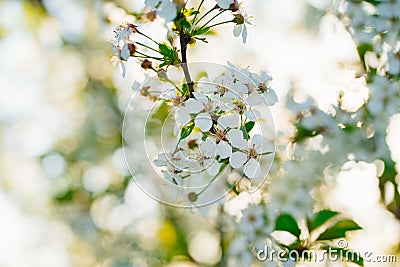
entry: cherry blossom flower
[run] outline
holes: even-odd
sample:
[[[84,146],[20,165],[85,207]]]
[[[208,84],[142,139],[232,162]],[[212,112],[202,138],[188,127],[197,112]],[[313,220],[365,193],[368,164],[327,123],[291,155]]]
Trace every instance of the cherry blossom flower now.
[[[210,130],[213,124],[213,119],[212,117],[219,105],[219,101],[215,100],[214,98],[210,98],[203,94],[194,92],[195,98],[190,98],[186,101],[182,107],[178,108],[175,118],[177,122],[180,126],[188,124],[192,120],[190,115],[195,115],[194,123],[196,127],[200,129],[202,132],[206,132]]]
[[[278,103],[278,98],[275,92],[270,86],[271,77],[266,73],[262,71],[261,75],[260,75],[253,79],[254,82],[255,80],[256,88],[251,88],[255,86],[249,85],[248,84],[249,90],[249,95],[247,99],[246,100],[251,106],[255,106],[260,105],[264,103],[270,106],[271,106],[275,105],[277,101]]]
[[[257,134],[253,136],[251,140],[251,144],[246,143],[246,148],[244,144],[243,137],[238,134],[231,137],[231,142],[234,147],[240,148],[240,150],[233,152],[229,159],[229,163],[234,169],[238,169],[244,166],[244,174],[249,178],[254,178],[260,176],[260,164],[258,160],[257,161],[258,157],[272,151],[272,147],[261,135]]]
[[[199,149],[201,153],[200,161],[206,168],[207,173],[212,176],[218,175],[221,165],[215,158],[218,148],[213,138],[207,138],[205,141],[200,144],[200,148]]]
[[[125,77],[126,71],[123,61],[127,61],[130,56],[135,53],[136,47],[131,40],[132,34],[138,32],[136,28],[133,24],[125,23],[118,26],[118,27],[114,32],[114,37],[111,41],[114,54],[111,58],[111,63],[112,61],[113,66],[119,65],[121,72],[123,77]]]
[[[246,24],[251,25],[252,25],[251,18],[248,14],[246,10],[240,4],[238,12],[234,14],[234,20],[233,20],[235,24],[233,31],[234,36],[237,37],[241,35],[242,37],[243,43],[245,44],[247,40],[247,28]]]

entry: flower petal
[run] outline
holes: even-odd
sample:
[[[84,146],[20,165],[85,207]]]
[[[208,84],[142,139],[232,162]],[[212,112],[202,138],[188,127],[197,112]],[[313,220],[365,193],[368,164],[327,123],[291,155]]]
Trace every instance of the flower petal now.
[[[243,166],[247,159],[247,155],[245,153],[237,151],[238,152],[234,152],[229,159],[229,162],[232,167],[236,169],[241,168]]]
[[[242,38],[243,43],[246,44],[247,40],[247,29],[246,25],[243,25]]]
[[[273,89],[269,89],[268,91],[264,93],[264,97],[267,105],[271,106],[277,103],[275,102],[278,102],[278,98],[274,90]]]
[[[148,8],[155,8],[160,1],[161,0],[145,0],[145,6]]]
[[[221,116],[218,120],[218,128],[222,129],[231,128],[238,128],[240,119],[238,114],[236,113],[229,113]]]
[[[204,109],[204,106],[198,101],[192,98],[189,98],[185,103],[185,107],[188,113],[193,114],[197,114],[202,110]]]
[[[254,92],[250,94],[246,100],[249,105],[252,106],[256,106],[261,105],[264,101],[264,99],[262,95],[261,96],[258,92]]]
[[[217,155],[219,155],[221,159],[224,159],[229,157],[232,153],[232,148],[228,143],[224,141],[220,141],[217,146],[217,150],[216,151]]]
[[[237,37],[241,34],[243,29],[243,25],[234,25],[233,33],[235,37]]]
[[[259,163],[256,159],[252,158],[245,164],[244,170],[244,174],[249,178],[255,178],[260,176],[260,165]]]
[[[263,138],[260,134],[256,134],[252,137],[251,142],[254,146],[254,147],[258,154],[260,154],[266,152],[265,150],[264,152],[264,146],[265,148],[266,142],[267,142],[265,138]]]
[[[125,78],[126,74],[126,69],[124,64],[121,60],[119,63],[119,67],[122,74],[122,77]]]
[[[128,46],[128,44],[124,44],[121,50],[121,51],[120,55],[121,59],[126,61],[129,57],[130,56],[130,52]]]
[[[209,137],[205,140],[205,141],[200,144],[200,150],[204,155],[205,156],[213,158],[215,157],[216,149],[216,143],[214,139]]]
[[[180,126],[183,126],[187,124],[191,121],[191,118],[189,114],[185,108],[186,107],[180,107],[176,110],[175,115],[175,119],[176,123]]]
[[[228,9],[230,5],[234,3],[234,0],[217,0],[217,3],[220,8],[224,9]]]
[[[212,126],[212,120],[210,114],[206,113],[199,113],[195,119],[195,126],[201,130],[202,132],[206,132],[210,130]]]
[[[247,142],[243,137],[243,133],[241,130],[237,129],[232,129],[228,132],[227,137],[233,147],[238,148],[247,149]]]
[[[163,0],[159,8],[157,13],[160,17],[164,18],[166,22],[168,22],[172,21],[176,18],[177,14],[177,6],[172,2],[168,0]]]
[[[221,165],[218,161],[214,160],[211,165],[207,168],[207,173],[212,176],[214,176],[218,174],[220,169]]]
[[[260,112],[256,110],[252,109],[248,110],[246,110],[244,111],[244,115],[251,121],[257,121],[257,120],[260,116]]]

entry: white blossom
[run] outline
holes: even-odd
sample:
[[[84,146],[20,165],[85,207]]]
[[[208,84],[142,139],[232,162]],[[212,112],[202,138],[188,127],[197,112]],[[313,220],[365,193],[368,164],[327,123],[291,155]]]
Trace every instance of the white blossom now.
[[[244,174],[249,178],[254,178],[259,176],[261,170],[259,161],[257,160],[258,156],[270,151],[267,151],[272,148],[264,138],[261,135],[257,134],[251,138],[251,144],[246,143],[247,148],[243,149],[243,145],[240,150],[233,152],[229,160],[230,165],[235,169],[238,169],[244,166]],[[243,143],[241,135],[236,135],[231,139],[236,143]]]

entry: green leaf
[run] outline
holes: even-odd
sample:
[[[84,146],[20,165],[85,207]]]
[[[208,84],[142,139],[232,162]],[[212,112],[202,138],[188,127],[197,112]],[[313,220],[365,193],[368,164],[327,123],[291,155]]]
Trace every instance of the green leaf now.
[[[245,129],[247,132],[248,133],[252,130],[255,124],[255,122],[251,121],[250,121],[246,123],[244,127],[245,127]]]
[[[321,248],[321,249],[328,252],[332,256],[336,256],[339,260],[343,260],[348,262],[352,262],[360,266],[364,266],[364,259],[360,254],[359,252],[355,252],[348,249],[335,247],[325,246]]]
[[[367,68],[365,60],[365,55],[368,51],[372,51],[374,50],[372,44],[368,43],[362,43],[357,46],[357,49],[359,56],[364,68],[366,69]]]
[[[203,71],[199,73],[198,74],[196,77],[196,81],[197,81],[204,77],[208,77],[208,75],[206,71]]]
[[[169,65],[175,65],[180,63],[177,53],[175,48],[171,47],[167,44],[165,42],[159,44],[159,51],[163,56],[163,58],[164,62],[159,66],[161,67]]]
[[[330,219],[339,214],[339,213],[334,211],[328,210],[321,210],[314,215],[312,219],[308,221],[308,227],[310,232],[314,230],[320,226],[325,223]]]
[[[381,2],[382,1],[374,0],[364,0],[364,1],[369,3],[375,6],[379,5]]]
[[[210,30],[210,27],[202,27],[195,29],[195,30],[193,34],[193,36],[205,34]]]
[[[301,231],[296,221],[291,215],[287,214],[281,214],[277,219],[275,225],[275,230],[284,231],[286,231],[292,234],[298,238],[299,238]]]
[[[331,240],[339,238],[342,238],[346,236],[346,232],[349,231],[358,230],[362,229],[359,225],[352,220],[344,220],[338,222],[334,225],[323,232],[317,239],[318,240]]]
[[[184,81],[182,85],[182,94],[185,96],[189,96],[190,94],[190,92],[188,84],[187,85],[185,78]]]
[[[159,45],[159,49],[160,53],[164,55],[165,56],[169,55],[171,49],[168,45],[164,43],[160,43]]]
[[[194,123],[190,123],[190,125],[182,127],[180,135],[180,140],[184,139],[190,135],[194,128]]]

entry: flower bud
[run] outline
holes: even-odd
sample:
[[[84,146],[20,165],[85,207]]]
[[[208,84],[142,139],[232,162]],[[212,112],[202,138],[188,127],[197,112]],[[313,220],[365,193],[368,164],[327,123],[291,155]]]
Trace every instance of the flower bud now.
[[[144,59],[141,64],[141,67],[146,70],[149,70],[147,69],[152,68],[152,62],[150,60],[146,59]]]
[[[233,22],[237,24],[238,25],[244,24],[245,22],[243,15],[239,14],[234,14],[234,17]]]
[[[197,201],[198,197],[198,195],[194,192],[190,192],[188,195],[188,197],[189,201],[193,202]]]
[[[130,53],[131,56],[133,56],[137,50],[137,47],[132,43],[128,43],[127,46],[128,44],[128,49]]]
[[[139,32],[136,25],[130,23],[128,26],[132,31],[134,33],[139,33]]]

